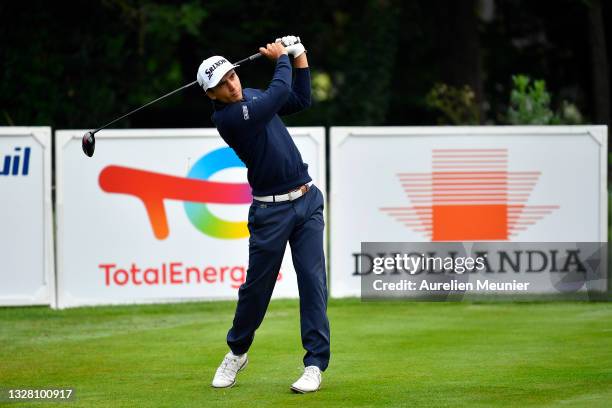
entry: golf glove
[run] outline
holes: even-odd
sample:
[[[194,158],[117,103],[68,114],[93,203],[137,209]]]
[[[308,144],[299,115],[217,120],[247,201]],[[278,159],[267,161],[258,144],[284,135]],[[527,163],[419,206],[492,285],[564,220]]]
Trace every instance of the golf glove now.
[[[281,42],[286,49],[289,55],[291,55],[294,59],[300,55],[306,51],[304,46],[300,41],[299,37],[295,36],[284,36],[284,37],[276,39],[276,42]]]

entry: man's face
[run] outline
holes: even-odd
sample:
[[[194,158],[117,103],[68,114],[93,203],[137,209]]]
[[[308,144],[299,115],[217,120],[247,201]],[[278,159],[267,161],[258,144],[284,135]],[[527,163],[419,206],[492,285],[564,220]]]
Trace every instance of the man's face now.
[[[220,82],[215,87],[211,88],[207,91],[207,95],[212,99],[225,103],[232,103],[242,101],[242,88],[238,76],[233,69],[224,75]]]

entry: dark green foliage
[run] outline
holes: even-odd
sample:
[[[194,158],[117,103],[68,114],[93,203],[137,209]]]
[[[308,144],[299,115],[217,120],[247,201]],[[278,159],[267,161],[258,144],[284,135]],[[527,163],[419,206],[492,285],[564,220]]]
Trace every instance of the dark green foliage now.
[[[401,1],[388,1],[368,0],[358,15],[344,16],[347,32],[344,48],[338,51],[344,67],[335,76],[339,90],[338,97],[334,102],[332,122],[337,124],[372,125],[384,123],[388,109],[395,79],[393,75],[398,48],[400,23],[399,19]]]
[[[313,69],[325,83],[327,98],[316,98],[311,110],[286,119],[290,125],[435,125],[438,114],[427,105],[426,95],[438,81],[460,87],[480,80],[466,71],[467,61],[482,57],[482,103],[479,121],[489,123],[505,123],[511,85],[508,80],[513,73],[524,72],[535,78],[544,78],[553,97],[552,106],[563,106],[575,122],[577,110],[592,118],[591,69],[588,48],[588,3],[576,0],[559,0],[557,12],[551,13],[546,2],[528,2],[524,0],[496,0],[493,15],[487,19],[481,12],[482,2],[466,2],[466,7],[475,3],[481,52],[466,55],[451,42],[454,29],[466,33],[464,19],[473,27],[472,7],[458,19],[442,0],[369,0],[360,2],[344,0],[317,0],[287,4],[264,1],[201,1],[107,0],[46,2],[39,0],[20,2],[12,0],[0,3],[0,62],[0,125],[50,125],[56,128],[93,127],[195,79],[196,68],[205,57],[218,53],[236,61],[257,51],[258,47],[284,34],[299,34],[305,42]],[[194,87],[151,107],[116,125],[120,127],[179,127],[210,126],[211,105],[199,89]],[[258,62],[238,70],[244,86],[265,88],[271,75],[271,63]],[[603,3],[604,22],[611,9]],[[460,120],[472,124],[474,118]]]
[[[17,125],[52,125],[56,127],[93,127],[130,108],[143,103],[182,84],[185,79],[181,70],[181,62],[174,53],[182,39],[199,35],[199,28],[206,15],[205,11],[196,1],[178,6],[158,5],[153,2],[107,1],[101,2],[54,2],[32,1],[25,7],[14,1],[2,9],[3,20],[10,19],[11,24],[2,26],[2,39],[9,47],[4,49],[5,60],[0,87],[3,115]],[[171,107],[175,100],[166,103]]]

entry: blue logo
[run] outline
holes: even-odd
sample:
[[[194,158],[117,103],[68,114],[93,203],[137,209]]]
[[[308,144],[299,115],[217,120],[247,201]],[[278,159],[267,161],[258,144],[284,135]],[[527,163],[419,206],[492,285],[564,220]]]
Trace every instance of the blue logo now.
[[[26,146],[23,150],[21,147],[15,147],[13,154],[9,154],[5,155],[3,161],[0,161],[4,165],[0,165],[0,176],[16,176],[20,175],[27,176],[29,172],[29,163],[31,148]]]

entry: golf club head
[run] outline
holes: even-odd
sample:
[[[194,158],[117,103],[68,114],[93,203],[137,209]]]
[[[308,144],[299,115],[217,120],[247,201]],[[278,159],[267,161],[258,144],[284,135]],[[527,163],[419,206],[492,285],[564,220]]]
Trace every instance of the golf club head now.
[[[88,131],[83,135],[82,142],[82,148],[84,152],[88,157],[92,157],[94,153],[95,147],[95,139],[94,134],[92,131]]]

